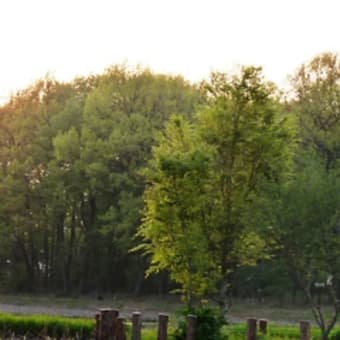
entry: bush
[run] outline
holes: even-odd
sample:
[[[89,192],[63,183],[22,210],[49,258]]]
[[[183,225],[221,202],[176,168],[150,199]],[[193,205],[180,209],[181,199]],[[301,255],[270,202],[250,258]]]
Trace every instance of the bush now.
[[[178,312],[177,321],[177,326],[172,336],[175,340],[182,340],[186,339],[186,330],[187,324],[186,319],[187,315],[191,314],[197,316],[197,327],[196,340],[218,340],[222,339],[222,327],[226,325],[226,321],[221,313],[218,309],[205,306],[201,306],[197,307],[186,308]]]

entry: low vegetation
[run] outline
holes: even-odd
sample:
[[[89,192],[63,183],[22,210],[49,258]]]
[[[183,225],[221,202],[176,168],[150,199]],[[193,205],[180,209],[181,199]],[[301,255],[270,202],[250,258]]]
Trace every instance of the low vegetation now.
[[[0,338],[6,338],[11,336],[31,338],[42,338],[47,337],[59,339],[60,338],[75,339],[91,339],[94,335],[95,322],[91,319],[81,318],[68,318],[64,317],[35,315],[28,316],[5,314],[0,314]],[[216,311],[209,309],[199,311],[199,319],[201,323],[199,330],[198,339],[244,340],[246,332],[246,324],[231,324],[223,325],[223,322],[219,322],[219,316],[216,323],[213,319],[216,315]],[[267,335],[259,334],[257,338],[261,340],[270,339],[300,339],[300,332],[298,326],[293,326],[273,324],[268,324]],[[174,340],[185,339],[185,325],[181,316],[178,323],[172,322],[169,331],[169,339]],[[142,340],[156,340],[157,336],[157,331],[156,327],[148,327],[142,329]],[[335,327],[328,338],[338,340],[340,339],[340,327]],[[311,333],[313,339],[319,339],[321,334],[318,328],[312,326]],[[127,326],[128,334],[131,326]]]
[[[69,318],[53,316],[37,315],[28,316],[5,314],[0,314],[0,336],[5,338],[10,336],[13,334],[17,336],[26,336],[26,338],[35,338],[47,336],[54,338],[68,337],[73,338],[77,337],[84,338],[89,338],[93,337],[95,324],[94,320],[82,318]]]

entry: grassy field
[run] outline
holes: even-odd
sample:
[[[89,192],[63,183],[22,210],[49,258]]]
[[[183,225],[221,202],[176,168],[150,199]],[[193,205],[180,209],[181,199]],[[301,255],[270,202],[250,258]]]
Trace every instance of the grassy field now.
[[[70,298],[50,296],[20,295],[0,295],[0,312],[19,314],[43,314],[85,317],[92,318],[99,308],[118,308],[123,316],[129,318],[133,311],[142,311],[143,319],[147,321],[156,321],[158,313],[163,312],[170,314],[170,318],[182,306],[179,298],[175,296],[152,296],[134,297],[122,295],[112,296],[104,296],[103,300],[99,300],[94,297],[86,296],[79,298]],[[302,320],[310,320],[313,324],[313,315],[308,305],[296,305],[286,304],[279,306],[275,301],[271,301],[260,304],[254,301],[234,300],[233,305],[228,317],[230,323],[243,323],[248,317],[263,318],[269,320],[270,323],[292,325],[297,324]],[[324,308],[329,315],[330,311],[330,307]]]
[[[1,339],[39,339],[94,339],[94,334],[95,324],[94,320],[81,318],[70,318],[32,315],[18,316],[7,314],[0,314],[0,335]],[[277,339],[300,339],[299,329],[297,326],[281,325],[275,325],[273,324],[268,327],[266,335],[258,333],[258,340]],[[245,324],[231,324],[223,327],[220,339],[231,340],[238,340],[245,339],[246,329]],[[157,340],[157,327],[142,328],[142,340]],[[320,331],[314,327],[311,331],[312,339],[320,339]],[[339,326],[331,335],[330,340],[338,339],[340,334]],[[171,324],[168,331],[168,338],[173,340],[174,329]],[[127,327],[128,339],[131,339],[131,323]],[[216,340],[212,335],[208,340]],[[336,338],[333,337],[337,334]]]
[[[75,317],[84,317],[84,325],[89,321],[94,326],[94,315],[98,309],[107,307],[119,309],[122,315],[128,319],[135,310],[141,311],[144,323],[143,340],[154,340],[156,336],[156,320],[159,312],[167,312],[170,316],[170,330],[175,324],[175,313],[182,305],[179,298],[175,296],[146,296],[137,298],[129,296],[106,296],[101,300],[87,296],[80,298],[65,298],[50,296],[18,295],[0,295],[0,312],[14,314],[37,314],[47,316],[31,319],[27,318],[23,319],[4,316],[4,322],[0,325],[0,329],[4,331],[9,323],[18,329],[23,324],[31,324],[33,329],[39,329],[43,323],[48,321],[54,333],[61,329],[63,324],[67,323],[66,329],[71,333],[72,327],[79,327],[64,319],[56,320],[50,319],[52,315],[63,315]],[[268,329],[269,333],[264,339],[299,339],[299,320],[309,320],[313,322],[312,313],[307,305],[279,305],[273,301],[260,304],[253,301],[243,301],[235,300],[228,318],[230,323],[224,330],[224,334],[231,340],[244,339],[246,319],[251,316],[259,319],[263,318],[268,320]],[[313,339],[319,338],[319,332],[314,322],[313,333]],[[337,330],[339,330],[340,324],[338,323]],[[81,326],[84,331],[86,326]]]

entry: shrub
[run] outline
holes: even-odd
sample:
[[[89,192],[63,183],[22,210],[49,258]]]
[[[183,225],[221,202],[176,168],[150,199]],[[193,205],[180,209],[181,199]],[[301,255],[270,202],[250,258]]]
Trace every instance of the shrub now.
[[[218,340],[222,339],[222,328],[226,323],[225,319],[221,313],[218,309],[205,306],[186,308],[178,312],[177,321],[177,326],[172,336],[175,340],[182,340],[186,339],[186,330],[187,324],[186,319],[187,315],[191,314],[197,316],[197,327],[196,340]]]

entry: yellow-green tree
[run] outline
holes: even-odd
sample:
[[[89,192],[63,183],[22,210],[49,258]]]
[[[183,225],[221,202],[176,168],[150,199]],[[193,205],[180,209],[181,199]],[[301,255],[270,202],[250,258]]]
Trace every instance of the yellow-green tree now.
[[[136,248],[152,254],[151,263],[148,273],[157,272],[161,270],[169,270],[171,278],[181,285],[181,291],[185,296],[186,300],[189,304],[193,296],[203,294],[212,289],[215,282],[218,271],[214,264],[214,259],[208,249],[214,243],[210,231],[210,216],[213,209],[214,201],[211,195],[210,171],[211,173],[210,160],[211,152],[199,139],[192,125],[179,116],[173,116],[159,140],[159,145],[153,149],[153,158],[145,172],[147,180],[150,184],[145,191],[145,214],[143,223],[138,233],[146,242]]]
[[[274,87],[263,79],[259,68],[244,67],[240,74],[230,77],[221,73],[213,74],[210,82],[202,85],[209,103],[199,111],[193,126],[175,118],[170,122],[166,134],[160,139],[158,148],[154,149],[153,160],[147,172],[148,176],[149,186],[145,194],[146,203],[145,220],[138,233],[144,240],[141,247],[152,255],[151,271],[168,269],[173,278],[180,284],[186,293],[199,295],[203,293],[219,292],[217,300],[222,310],[227,310],[227,297],[233,270],[242,263],[252,263],[263,254],[264,242],[251,230],[247,227],[244,217],[251,207],[251,203],[256,197],[258,186],[263,181],[280,181],[280,177],[285,168],[290,155],[289,151],[290,131],[280,113],[280,107],[274,97]]]

